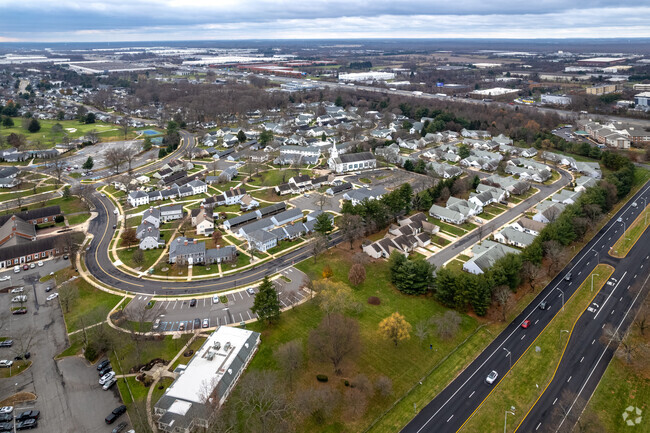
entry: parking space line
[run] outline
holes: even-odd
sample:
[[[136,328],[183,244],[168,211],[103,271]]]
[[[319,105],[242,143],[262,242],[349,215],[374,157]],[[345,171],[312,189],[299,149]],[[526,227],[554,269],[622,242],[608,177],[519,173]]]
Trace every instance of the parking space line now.
[[[247,311],[247,313],[250,321],[251,319],[252,321],[252,318],[250,312],[251,311]]]

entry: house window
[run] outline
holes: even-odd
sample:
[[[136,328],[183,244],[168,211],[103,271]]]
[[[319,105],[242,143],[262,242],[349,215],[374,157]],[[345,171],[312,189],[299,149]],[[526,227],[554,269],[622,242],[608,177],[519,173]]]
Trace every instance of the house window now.
[[[44,217],[43,221],[46,222],[48,222],[48,217]]]
[[[19,263],[19,259],[14,259],[14,264],[18,264]]]
[[[31,261],[32,256],[31,255],[27,255],[27,261]]]

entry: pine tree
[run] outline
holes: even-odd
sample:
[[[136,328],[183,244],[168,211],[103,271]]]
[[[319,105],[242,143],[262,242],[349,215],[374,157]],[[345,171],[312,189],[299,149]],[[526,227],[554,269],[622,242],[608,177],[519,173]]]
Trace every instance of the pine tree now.
[[[333,230],[333,225],[330,216],[324,212],[317,216],[314,228],[316,232],[326,236]]]
[[[93,168],[94,164],[93,158],[90,155],[82,166],[82,168],[86,170],[90,170]]]
[[[265,276],[259,288],[259,292],[256,294],[253,306],[251,309],[252,312],[258,315],[259,319],[265,321],[270,324],[278,320],[280,313],[280,303],[278,295],[271,281]]]

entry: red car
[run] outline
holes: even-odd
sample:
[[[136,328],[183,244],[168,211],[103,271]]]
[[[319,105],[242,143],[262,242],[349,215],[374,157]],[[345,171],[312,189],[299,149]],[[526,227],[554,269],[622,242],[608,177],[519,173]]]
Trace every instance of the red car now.
[[[525,329],[529,327],[531,323],[530,320],[526,320],[522,323],[521,327]]]
[[[23,264],[23,270],[29,270],[29,265],[25,264],[24,266]]]

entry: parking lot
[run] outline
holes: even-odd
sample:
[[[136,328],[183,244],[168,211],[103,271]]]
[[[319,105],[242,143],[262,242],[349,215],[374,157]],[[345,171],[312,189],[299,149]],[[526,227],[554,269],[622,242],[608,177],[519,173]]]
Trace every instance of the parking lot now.
[[[13,359],[19,352],[30,351],[32,365],[21,374],[5,379],[0,379],[0,400],[22,391],[31,392],[37,395],[36,402],[16,407],[15,414],[31,409],[40,410],[37,431],[46,431],[67,433],[88,432],[106,433],[113,429],[103,422],[109,412],[121,404],[116,386],[110,391],[103,391],[98,383],[99,378],[95,368],[79,357],[69,357],[55,362],[54,357],[65,349],[68,344],[64,322],[58,300],[47,301],[46,283],[37,283],[35,289],[23,282],[24,277],[38,272],[42,275],[69,265],[67,260],[50,260],[42,267],[12,275],[12,283],[16,286],[23,285],[27,299],[25,306],[29,309],[26,315],[12,315],[10,311],[12,294],[6,291],[0,294],[0,336],[14,340],[14,345],[9,348],[0,348],[0,359]],[[128,421],[128,417],[123,414],[119,421]]]
[[[195,319],[199,319],[202,330],[204,318],[208,320],[208,328],[214,328],[219,326],[243,322],[258,318],[255,314],[250,311],[254,301],[254,294],[249,293],[248,288],[244,288],[235,292],[226,294],[227,302],[214,303],[212,296],[208,297],[196,298],[196,306],[190,307],[191,298],[155,302],[150,312],[146,313],[146,321],[154,321],[160,318],[159,332],[190,331],[195,331],[194,323]],[[278,292],[282,309],[302,301],[309,294],[300,288],[305,274],[294,268],[289,268],[281,272],[282,276],[290,281],[280,278],[273,281]],[[140,295],[134,298],[125,309],[127,315],[132,320],[138,320],[152,297]],[[258,291],[257,287],[252,287],[254,293]]]

